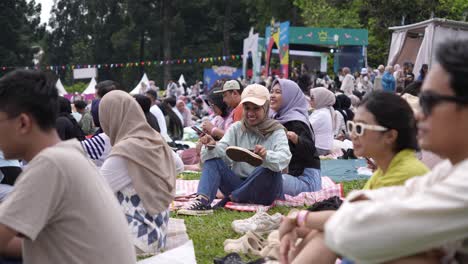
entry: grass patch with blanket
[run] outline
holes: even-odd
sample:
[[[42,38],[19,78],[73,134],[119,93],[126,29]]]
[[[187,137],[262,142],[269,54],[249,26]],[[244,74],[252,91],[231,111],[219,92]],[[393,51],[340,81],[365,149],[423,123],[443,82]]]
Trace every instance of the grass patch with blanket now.
[[[171,212],[171,217],[184,219],[188,234],[191,240],[193,240],[197,262],[201,264],[208,263],[213,263],[213,259],[227,255],[224,251],[223,242],[227,239],[239,238],[241,235],[234,232],[231,226],[233,220],[249,218],[255,214],[252,212],[241,212],[224,209],[215,210],[214,215],[206,216],[181,216]],[[364,186],[366,180],[354,180],[350,181],[342,182],[345,194],[346,196],[351,190],[360,189]],[[273,214],[278,212],[285,215],[292,207],[277,206],[270,209],[267,213]],[[178,177],[185,180],[198,180],[200,177],[200,173],[183,173]],[[244,260],[253,260],[260,257],[244,255]]]

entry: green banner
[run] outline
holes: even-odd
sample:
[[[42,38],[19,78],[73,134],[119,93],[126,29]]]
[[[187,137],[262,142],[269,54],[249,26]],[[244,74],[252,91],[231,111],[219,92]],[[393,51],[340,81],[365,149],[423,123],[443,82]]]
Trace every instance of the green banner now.
[[[357,29],[335,28],[322,28],[300,27],[289,27],[289,43],[292,44],[320,45],[335,46],[368,46],[368,31],[365,29]]]

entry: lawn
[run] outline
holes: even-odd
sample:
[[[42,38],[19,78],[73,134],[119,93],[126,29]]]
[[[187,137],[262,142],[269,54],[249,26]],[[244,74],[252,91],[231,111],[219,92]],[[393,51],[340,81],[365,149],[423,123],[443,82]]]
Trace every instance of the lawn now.
[[[202,216],[198,217],[194,216],[178,216],[173,213],[172,217],[184,219],[190,239],[194,242],[196,258],[198,264],[213,263],[213,258],[225,256],[227,253],[224,252],[223,245],[224,240],[230,238],[237,238],[241,236],[233,231],[231,227],[231,223],[233,220],[251,217],[254,213],[241,212],[221,209],[215,211],[213,216]],[[355,180],[357,181],[343,182],[344,189],[346,194],[352,190],[362,188],[367,180]],[[285,214],[292,208],[288,207],[276,207],[269,210],[268,213],[271,214],[278,212]],[[194,179],[199,179],[199,173],[185,173],[180,176],[180,178],[189,180]],[[246,260],[258,258],[253,256],[244,256]]]

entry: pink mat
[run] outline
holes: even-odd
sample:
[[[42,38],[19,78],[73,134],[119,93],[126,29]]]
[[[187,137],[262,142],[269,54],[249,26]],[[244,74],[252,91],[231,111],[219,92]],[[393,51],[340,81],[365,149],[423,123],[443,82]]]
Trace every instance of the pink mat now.
[[[343,198],[344,196],[343,187],[341,183],[337,184],[327,176],[322,177],[322,190],[315,192],[305,192],[293,197],[294,196],[285,195],[285,200],[277,200],[270,206],[266,206],[254,204],[245,204],[230,202],[227,203],[225,207],[226,208],[238,211],[250,211],[267,210],[272,207],[277,205],[280,206],[289,206],[293,207],[298,206],[310,206],[317,202],[325,200],[331,197],[336,196]],[[199,180],[176,180],[176,197],[174,201],[171,205],[171,210],[173,211],[182,208],[188,204],[193,197],[192,194],[196,193]],[[220,200],[215,200],[212,205],[216,204]]]

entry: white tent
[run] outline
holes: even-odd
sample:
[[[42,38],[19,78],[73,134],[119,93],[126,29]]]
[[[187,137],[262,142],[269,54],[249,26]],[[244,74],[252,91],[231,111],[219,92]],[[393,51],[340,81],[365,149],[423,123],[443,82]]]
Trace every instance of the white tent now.
[[[178,81],[179,85],[181,86],[185,83],[186,85],[186,82],[182,73]]]
[[[468,22],[456,21],[438,18],[434,18],[424,21],[409,25],[388,28],[393,31],[388,61],[388,65],[402,64],[407,61],[414,63],[413,73],[418,76],[420,68],[424,64],[428,64],[429,68],[435,61],[435,52],[439,44],[448,40],[463,39],[468,39]]]
[[[142,84],[143,84],[147,87],[146,88],[145,90],[149,88],[150,87],[149,80],[146,74],[145,72],[142,78],[138,84],[130,93],[132,95],[141,93],[142,90],[141,89]]]
[[[60,79],[58,79],[56,83],[56,89],[57,89],[60,96],[62,96],[66,94],[67,94],[67,92],[64,87],[63,84],[62,84]]]
[[[97,83],[95,79],[93,77],[85,90],[84,90],[82,94],[87,95],[95,94],[95,87]]]

